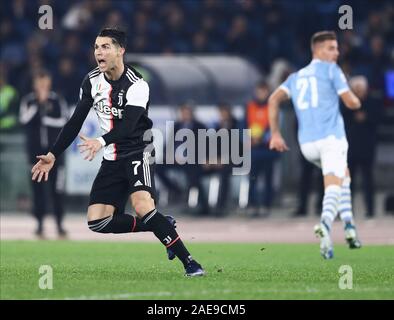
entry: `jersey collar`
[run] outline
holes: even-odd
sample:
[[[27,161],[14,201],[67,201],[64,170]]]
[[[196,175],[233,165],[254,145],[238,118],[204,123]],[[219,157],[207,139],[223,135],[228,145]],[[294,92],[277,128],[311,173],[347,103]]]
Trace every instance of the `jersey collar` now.
[[[320,62],[324,62],[322,60],[315,58],[313,60],[312,58],[311,64],[317,63]]]
[[[124,64],[124,70],[122,74],[119,79],[115,80],[111,80],[107,78],[107,76],[103,72],[105,80],[109,83],[112,84],[117,83],[124,78],[128,68],[126,64]]]

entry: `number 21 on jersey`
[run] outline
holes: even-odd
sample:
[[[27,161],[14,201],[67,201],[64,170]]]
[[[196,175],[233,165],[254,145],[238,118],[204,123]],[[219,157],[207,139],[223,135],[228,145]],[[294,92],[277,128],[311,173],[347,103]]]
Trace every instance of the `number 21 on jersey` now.
[[[297,105],[298,109],[303,110],[308,109],[310,106],[316,108],[318,105],[318,100],[317,81],[316,77],[312,76],[310,77],[306,77],[297,79],[296,85],[296,89],[299,90],[299,93],[297,101]],[[309,94],[309,99],[306,99],[306,95],[307,91]]]

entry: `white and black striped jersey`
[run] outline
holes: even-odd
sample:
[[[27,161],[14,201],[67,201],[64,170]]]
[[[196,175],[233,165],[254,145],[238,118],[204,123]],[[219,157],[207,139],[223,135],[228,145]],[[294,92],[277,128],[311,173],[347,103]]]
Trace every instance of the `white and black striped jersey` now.
[[[116,160],[128,157],[138,152],[142,152],[151,141],[144,141],[143,138],[144,133],[152,128],[152,122],[148,116],[149,98],[149,87],[140,74],[131,66],[125,65],[124,71],[120,78],[114,81],[107,78],[103,72],[100,72],[98,67],[89,72],[83,81],[80,90],[80,97],[73,115],[62,131],[51,151],[56,156],[64,151],[76,137],[91,108],[93,107],[98,117],[99,123],[103,133],[101,141],[105,141],[104,158],[107,160]]]

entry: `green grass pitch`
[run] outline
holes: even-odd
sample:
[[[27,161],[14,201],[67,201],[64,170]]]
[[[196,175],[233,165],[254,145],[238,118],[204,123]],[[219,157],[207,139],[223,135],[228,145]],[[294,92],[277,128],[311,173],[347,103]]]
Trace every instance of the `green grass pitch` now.
[[[162,245],[152,243],[98,242],[55,241],[2,241],[0,247],[1,299],[198,299],[218,299],[222,300],[241,299],[394,299],[394,246],[366,246],[359,250],[350,250],[344,245],[335,245],[335,259],[326,262],[320,257],[318,244],[286,244],[192,243],[188,245],[193,255],[206,268],[207,276],[200,278],[186,278],[181,264],[178,260],[168,261]],[[39,288],[39,269],[40,265],[51,265],[53,272],[53,290],[43,290]],[[341,290],[338,285],[341,276],[339,269],[341,265],[351,265],[353,276],[353,289]]]

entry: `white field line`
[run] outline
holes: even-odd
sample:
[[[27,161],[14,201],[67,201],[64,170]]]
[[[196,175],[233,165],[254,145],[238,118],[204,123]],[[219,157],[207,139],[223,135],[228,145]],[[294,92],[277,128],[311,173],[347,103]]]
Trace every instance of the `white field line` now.
[[[113,294],[105,294],[88,296],[84,295],[77,297],[65,297],[64,300],[98,300],[121,299],[128,299],[142,297],[150,297],[163,298],[163,299],[174,296],[202,296],[210,294],[221,295],[240,293],[248,294],[253,293],[273,293],[280,294],[284,293],[303,294],[328,293],[333,293],[346,292],[350,293],[377,292],[375,293],[384,292],[393,292],[394,297],[394,288],[385,288],[367,287],[365,288],[357,288],[345,290],[335,289],[322,290],[314,288],[308,288],[297,290],[260,289],[254,290],[234,290],[232,289],[216,290],[188,291],[180,292],[163,291],[153,292],[137,292]]]

